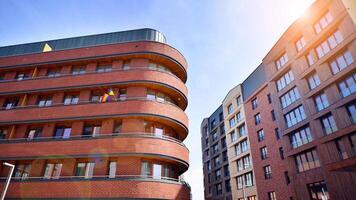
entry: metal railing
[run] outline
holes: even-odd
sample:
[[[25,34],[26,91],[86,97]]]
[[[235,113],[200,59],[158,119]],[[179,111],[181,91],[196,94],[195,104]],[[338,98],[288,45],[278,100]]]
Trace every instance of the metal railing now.
[[[90,136],[79,134],[81,135],[72,135],[68,138],[52,136],[53,137],[44,137],[24,138],[3,139],[0,139],[0,143],[19,142],[31,142],[50,141],[57,141],[78,140],[98,139],[107,138],[136,138],[134,137],[150,138],[161,139],[169,141],[174,142],[183,146],[186,147],[184,143],[180,140],[176,138],[170,136],[164,135],[156,135],[153,133],[136,132],[133,132],[129,133],[121,133],[101,134],[93,136],[91,134]]]
[[[93,176],[67,176],[51,177],[51,178],[40,176],[42,177],[12,177],[11,180],[14,181],[21,182],[42,181],[78,181],[80,180],[89,181],[104,180],[109,181],[118,180],[122,180],[153,181],[162,182],[175,183],[179,183],[184,185],[190,188],[190,185],[184,180],[180,178],[176,179],[175,178],[159,176],[143,175],[117,175],[113,176],[107,175],[97,175]],[[0,181],[4,181],[8,178],[6,177],[0,177]]]

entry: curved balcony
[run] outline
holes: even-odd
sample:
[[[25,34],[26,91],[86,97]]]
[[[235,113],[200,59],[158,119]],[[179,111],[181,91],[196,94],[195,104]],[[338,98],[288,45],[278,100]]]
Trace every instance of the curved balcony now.
[[[174,48],[164,43],[148,41],[141,41],[139,42],[130,42],[118,44],[112,44],[82,48],[62,50],[57,51],[15,56],[0,58],[0,68],[15,68],[21,66],[33,66],[45,64],[52,64],[85,60],[104,58],[122,57],[123,58],[131,56],[150,57],[165,62],[169,61],[175,63],[179,66],[175,71],[179,78],[181,76],[184,83],[187,78],[187,62],[181,53]]]
[[[111,117],[150,117],[169,121],[174,125],[179,125],[175,128],[180,128],[180,131],[184,131],[186,136],[188,132],[188,118],[182,109],[173,104],[165,103],[144,99],[129,99],[125,101],[118,101],[103,103],[86,103],[80,104],[64,105],[45,107],[26,107],[22,109],[18,109],[2,110],[0,117],[0,124],[11,124],[34,123],[57,121],[94,119],[101,119]]]
[[[126,133],[124,134],[120,133],[119,135],[101,135],[94,137],[73,136],[67,139],[43,138],[37,138],[33,140],[22,139],[2,140],[0,144],[1,151],[0,156],[0,160],[23,159],[29,159],[45,157],[48,158],[55,158],[66,157],[79,158],[84,156],[86,157],[109,156],[143,156],[156,157],[169,160],[180,163],[182,168],[182,173],[188,169],[189,157],[189,151],[184,144],[173,138],[165,136],[156,136],[149,134]],[[60,148],[50,148],[54,146],[60,146]]]
[[[143,68],[139,69],[124,70],[117,70],[105,73],[91,73],[80,75],[64,75],[59,77],[51,78],[43,77],[18,81],[14,80],[1,82],[0,87],[0,95],[28,93],[33,92],[52,91],[68,89],[85,88],[92,87],[121,85],[126,86],[132,84],[152,85],[156,87],[160,86],[178,100],[180,99],[184,99],[184,101],[180,100],[185,108],[186,107],[187,101],[187,88],[181,80],[172,74],[165,72],[151,70]]]
[[[190,200],[190,187],[186,182],[173,179],[154,179],[153,177],[133,176],[116,176],[115,178],[99,177],[94,177],[90,179],[86,179],[74,177],[62,177],[59,179],[54,179],[46,180],[42,178],[30,178],[26,180],[12,180],[7,191],[6,198],[123,198],[166,199],[171,199]],[[0,182],[0,187],[2,188],[5,182]],[[155,188],[153,190],[149,188]]]

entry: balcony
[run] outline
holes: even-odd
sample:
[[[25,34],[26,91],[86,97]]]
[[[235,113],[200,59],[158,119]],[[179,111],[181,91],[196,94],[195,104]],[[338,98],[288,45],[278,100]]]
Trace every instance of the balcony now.
[[[89,157],[108,156],[145,155],[153,157],[159,157],[180,163],[183,171],[187,171],[189,160],[189,151],[182,142],[167,136],[157,136],[146,133],[121,133],[117,135],[101,135],[94,137],[73,136],[66,139],[44,138],[37,138],[30,140],[23,138],[19,139],[5,140],[0,140],[0,147],[2,150],[0,153],[0,160],[8,160],[20,158],[23,159],[37,157],[35,158],[45,157],[49,158],[53,157],[58,158],[70,156],[74,158],[79,157]],[[51,148],[53,147],[61,147],[59,148]]]
[[[106,176],[98,176],[88,179],[70,176],[57,179],[44,179],[41,177],[33,177],[23,180],[13,179],[9,186],[6,198],[100,198],[132,198],[167,199],[175,199],[190,200],[190,186],[183,181],[164,177],[157,179],[158,178],[136,175],[123,175],[113,178],[109,178]],[[2,188],[5,182],[4,178],[0,183],[0,187]],[[149,188],[156,188],[153,190]]]

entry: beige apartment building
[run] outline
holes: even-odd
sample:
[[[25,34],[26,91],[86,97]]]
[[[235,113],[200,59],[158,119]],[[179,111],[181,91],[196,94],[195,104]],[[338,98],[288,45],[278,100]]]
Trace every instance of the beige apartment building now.
[[[238,188],[242,186],[241,190],[232,189],[232,198],[238,200],[245,198],[245,199],[250,200],[257,200],[257,194],[254,177],[251,153],[250,152],[250,146],[245,121],[245,117],[241,87],[241,85],[237,85],[229,91],[222,103],[224,116],[224,121],[226,132],[226,138],[228,153],[229,162],[230,180],[231,188]],[[244,183],[242,185],[237,183]]]

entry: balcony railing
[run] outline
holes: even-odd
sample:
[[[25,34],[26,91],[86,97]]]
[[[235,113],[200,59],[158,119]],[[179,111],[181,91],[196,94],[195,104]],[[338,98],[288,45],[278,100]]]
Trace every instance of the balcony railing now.
[[[139,137],[146,138],[152,138],[161,139],[169,141],[174,142],[185,147],[186,147],[184,143],[176,138],[164,135],[156,135],[153,133],[133,132],[129,132],[131,133],[121,133],[101,134],[93,136],[83,135],[71,135],[71,136],[67,138],[52,136],[54,137],[44,137],[24,138],[3,139],[0,139],[0,144],[2,143],[6,143],[27,142],[32,142],[51,141],[58,141],[79,140],[95,139],[106,138],[135,138]]]

